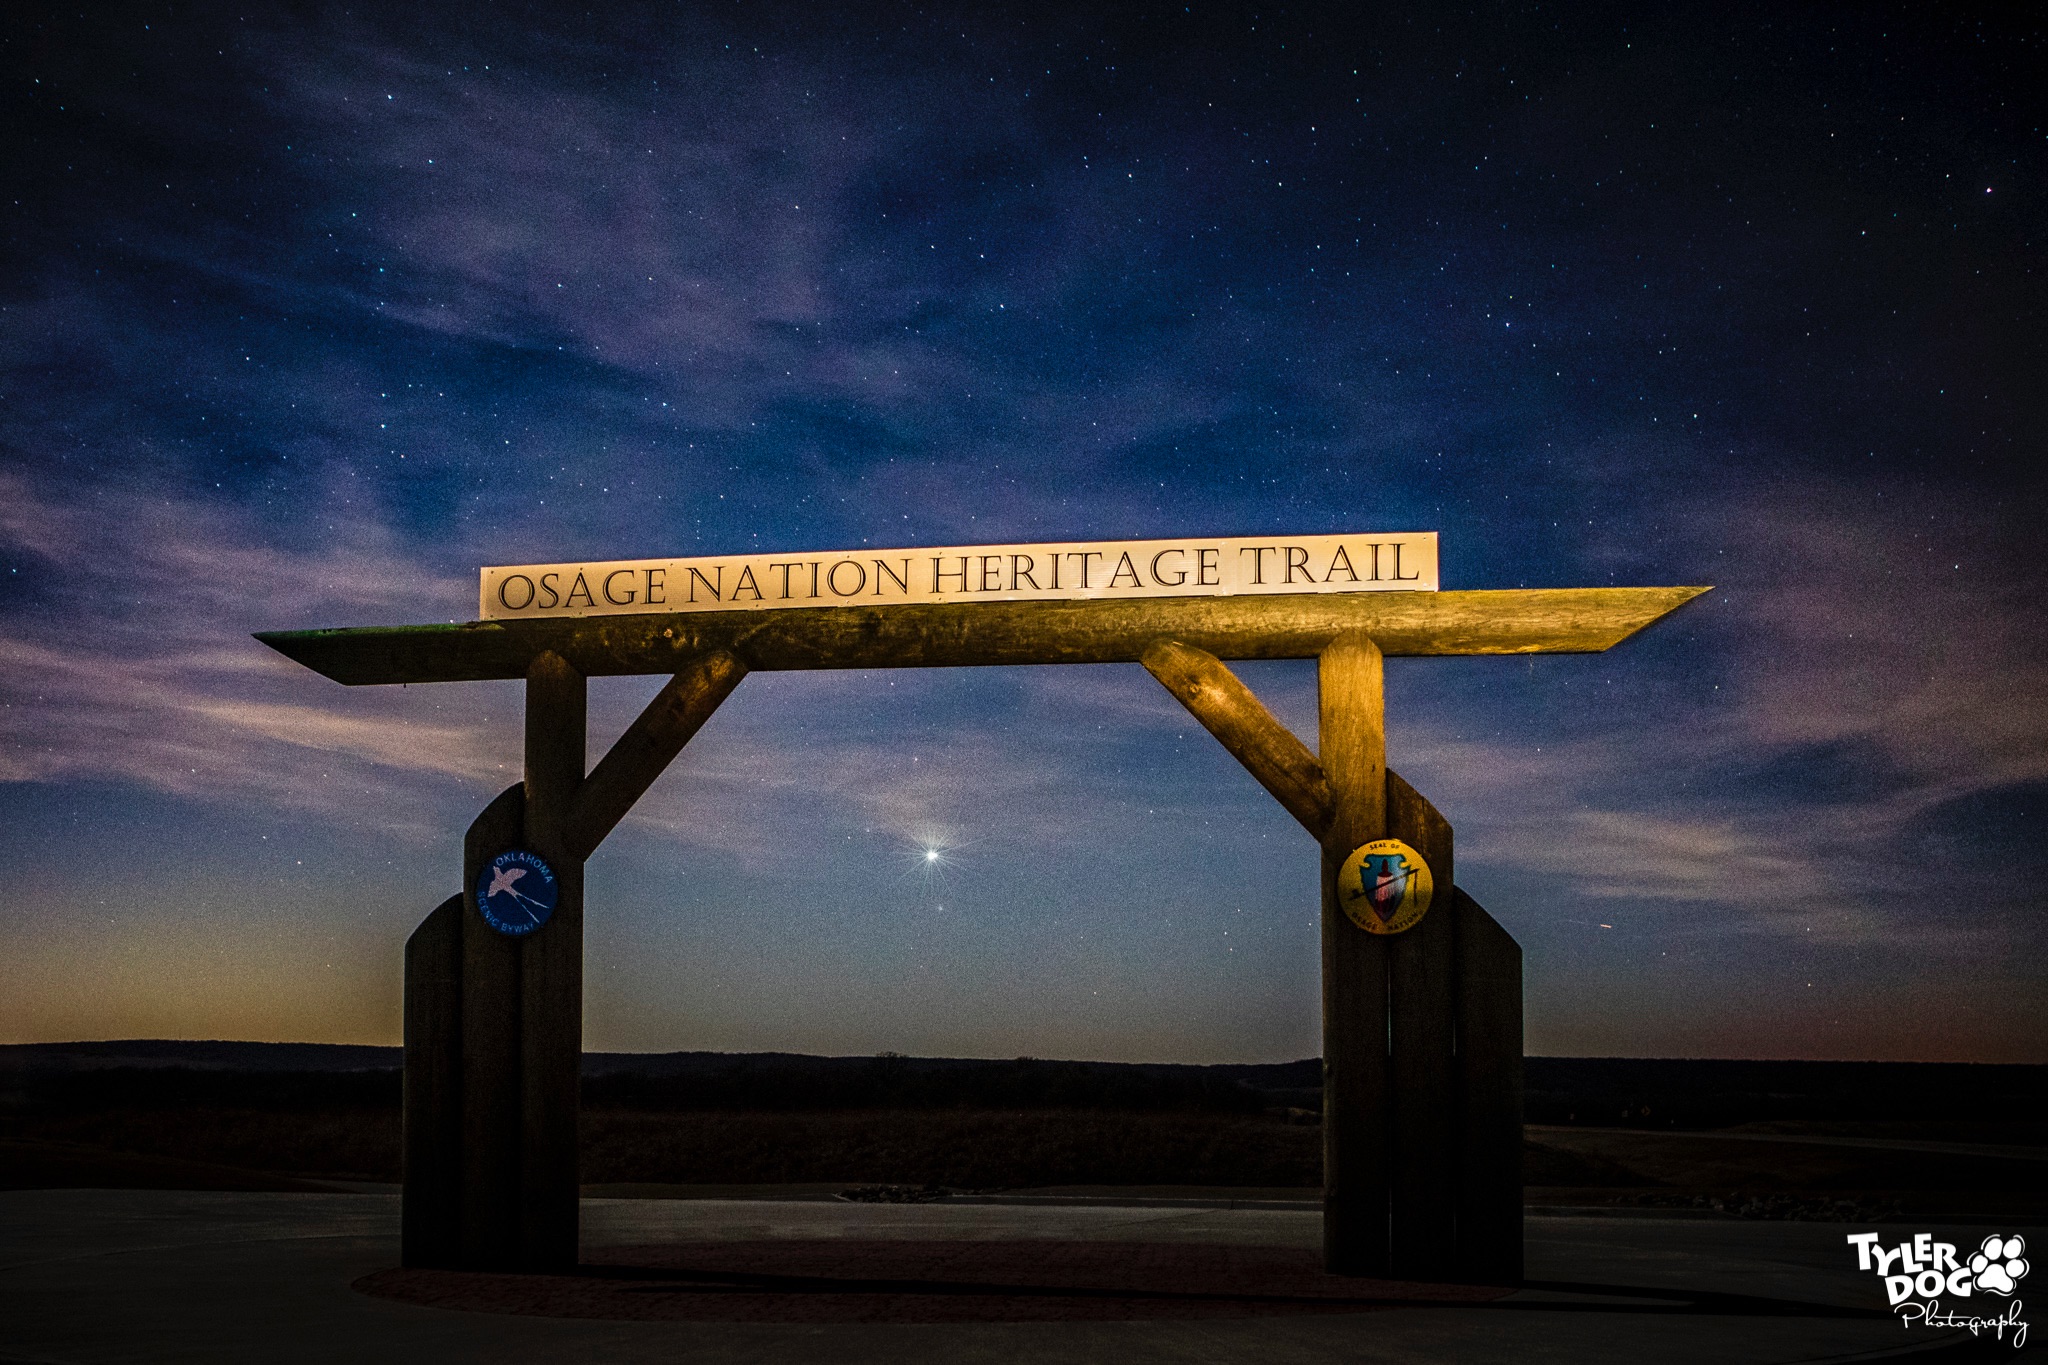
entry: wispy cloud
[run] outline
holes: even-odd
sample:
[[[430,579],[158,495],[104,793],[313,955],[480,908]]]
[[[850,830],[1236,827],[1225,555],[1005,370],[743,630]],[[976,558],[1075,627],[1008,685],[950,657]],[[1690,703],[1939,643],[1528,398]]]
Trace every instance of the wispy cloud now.
[[[1466,834],[1460,858],[1476,877],[1537,877],[1561,905],[1581,900],[1690,914],[1701,933],[1816,935],[1830,942],[1924,941],[1928,885],[1948,884],[1975,902],[1944,929],[1943,952],[1994,941],[2012,929],[2025,889],[2008,870],[2001,900],[1996,869],[1972,867],[1963,846],[1936,847],[1939,823],[1958,801],[2048,783],[2048,667],[2038,654],[2048,615],[1994,560],[2012,548],[1982,541],[1964,550],[1952,537],[1966,510],[1921,499],[1909,510],[1849,489],[1785,486],[1764,497],[1699,498],[1673,530],[1717,594],[1661,630],[1699,634],[1711,679],[1630,664],[1632,644],[1614,659],[1617,681],[1594,706],[1568,695],[1508,704],[1499,736],[1476,739],[1458,719],[1438,714],[1408,732],[1412,763]],[[1612,556],[1636,577],[1645,563],[1637,546]],[[1901,894],[1909,868],[1917,889]]]
[[[0,546],[26,565],[42,599],[34,613],[12,613],[1,646],[0,781],[115,780],[221,803],[271,802],[421,832],[432,819],[436,783],[503,781],[504,763],[517,757],[486,708],[459,721],[421,720],[415,696],[307,685],[311,677],[250,638],[249,631],[331,617],[392,617],[450,590],[433,569],[402,552],[386,527],[357,515],[323,548],[298,553],[270,545],[228,507],[168,491],[103,484],[53,493],[18,471],[0,475]]]

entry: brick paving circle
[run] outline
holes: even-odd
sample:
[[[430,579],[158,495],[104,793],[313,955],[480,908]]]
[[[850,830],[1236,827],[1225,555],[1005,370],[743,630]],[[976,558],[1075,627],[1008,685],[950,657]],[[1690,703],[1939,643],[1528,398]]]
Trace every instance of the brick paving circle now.
[[[607,1248],[593,1252],[573,1274],[526,1274],[417,1269],[385,1270],[355,1281],[363,1293],[419,1305],[468,1311],[578,1318],[781,1323],[1067,1321],[1202,1319],[1353,1313],[1490,1301],[1512,1292],[1507,1288],[1346,1278],[1324,1274],[1317,1252],[1290,1248],[1052,1240],[930,1241],[829,1239],[825,1240],[714,1241]]]

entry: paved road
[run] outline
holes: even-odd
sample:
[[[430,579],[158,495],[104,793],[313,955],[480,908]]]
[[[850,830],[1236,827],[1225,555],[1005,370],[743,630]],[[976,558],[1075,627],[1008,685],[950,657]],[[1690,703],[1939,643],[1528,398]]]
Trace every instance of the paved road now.
[[[922,1365],[926,1362],[1254,1362],[1271,1365],[1439,1361],[1675,1365],[1844,1360],[1957,1340],[1867,1314],[1882,1307],[1876,1277],[1856,1271],[1840,1225],[1580,1218],[1530,1220],[1530,1288],[1492,1304],[1405,1309],[1354,1316],[1195,1321],[804,1325],[573,1320],[436,1310],[367,1297],[349,1288],[356,1278],[396,1262],[397,1199],[385,1193],[291,1194],[74,1190],[0,1193],[0,1365],[123,1362],[496,1365],[671,1362],[729,1365],[814,1361]],[[1303,1210],[973,1205],[876,1206],[765,1201],[587,1200],[583,1212],[589,1247],[681,1240],[786,1238],[1051,1239],[1315,1246],[1318,1218]]]

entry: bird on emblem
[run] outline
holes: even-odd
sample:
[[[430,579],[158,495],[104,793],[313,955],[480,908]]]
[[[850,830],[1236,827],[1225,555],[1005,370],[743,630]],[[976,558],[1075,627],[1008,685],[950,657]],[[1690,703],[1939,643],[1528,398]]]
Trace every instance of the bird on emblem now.
[[[511,895],[517,901],[522,901],[529,905],[540,906],[540,902],[521,893],[513,884],[526,875],[527,868],[516,866],[492,868],[492,881],[485,893],[486,901],[502,893]]]

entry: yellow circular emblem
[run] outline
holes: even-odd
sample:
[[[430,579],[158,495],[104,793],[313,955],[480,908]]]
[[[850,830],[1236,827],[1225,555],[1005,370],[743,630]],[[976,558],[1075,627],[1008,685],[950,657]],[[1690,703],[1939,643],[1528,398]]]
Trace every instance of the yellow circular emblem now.
[[[1363,845],[1349,855],[1337,874],[1338,901],[1347,916],[1359,927],[1373,934],[1395,934],[1413,927],[1429,909],[1433,896],[1433,878],[1426,861],[1410,846],[1398,839],[1381,839]]]

